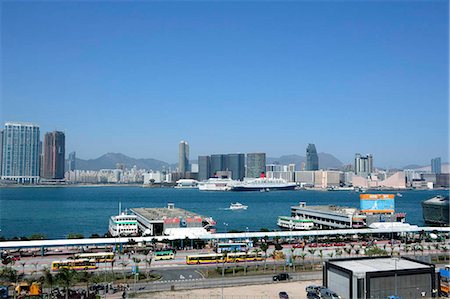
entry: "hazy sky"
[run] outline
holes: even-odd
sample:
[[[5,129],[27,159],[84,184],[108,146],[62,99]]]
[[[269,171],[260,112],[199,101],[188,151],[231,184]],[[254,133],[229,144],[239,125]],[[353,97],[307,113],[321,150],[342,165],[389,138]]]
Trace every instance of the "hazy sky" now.
[[[448,161],[448,79],[448,12],[448,1],[297,2],[159,2],[131,1],[65,2],[1,2],[1,105],[1,121],[26,121],[40,124],[42,132],[56,129],[66,131],[66,151],[75,150],[80,158],[94,158],[106,152],[120,152],[135,157],[150,157],[172,162],[177,161],[178,141],[187,140],[191,147],[191,158],[201,154],[264,151],[270,156],[295,153],[304,155],[308,143],[315,143],[318,151],[331,153],[344,162],[352,162],[355,152],[373,153],[375,166],[398,167],[411,163],[426,164],[437,155]]]

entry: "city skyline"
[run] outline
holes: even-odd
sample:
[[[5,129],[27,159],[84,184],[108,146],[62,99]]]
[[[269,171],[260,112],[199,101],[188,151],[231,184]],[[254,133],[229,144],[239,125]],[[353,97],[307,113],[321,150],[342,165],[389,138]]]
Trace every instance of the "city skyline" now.
[[[134,157],[153,158],[170,162],[176,162],[178,141],[187,140],[192,145],[191,157],[213,153],[266,152],[268,157],[289,154],[303,154],[307,143],[314,143],[322,152],[331,153],[344,163],[350,163],[357,152],[374,154],[377,167],[402,167],[409,164],[429,165],[431,157],[442,157],[442,162],[448,162],[448,9],[448,2],[430,3],[225,3],[117,3],[105,5],[98,3],[2,3],[2,39],[4,47],[2,58],[2,121],[27,121],[39,124],[42,132],[58,130],[66,133],[66,152],[75,151],[80,158],[95,158],[107,152],[120,152]]]

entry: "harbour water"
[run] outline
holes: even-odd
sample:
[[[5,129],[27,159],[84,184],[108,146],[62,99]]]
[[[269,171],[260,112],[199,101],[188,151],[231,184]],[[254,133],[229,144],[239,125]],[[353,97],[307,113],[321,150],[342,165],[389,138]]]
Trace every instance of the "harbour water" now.
[[[29,236],[34,233],[40,233],[45,235],[49,238],[65,238],[70,233],[80,233],[87,237],[94,233],[102,235],[108,230],[109,216],[118,214],[118,203],[122,202],[122,208],[127,209],[135,207],[165,207],[169,202],[173,202],[178,207],[193,211],[206,216],[212,216],[217,222],[217,231],[222,232],[232,230],[249,231],[260,230],[261,228],[278,229],[276,225],[277,215],[290,215],[290,207],[304,201],[309,205],[333,204],[359,207],[359,193],[343,191],[333,192],[311,191],[249,192],[202,192],[195,189],[188,189],[125,187],[29,187],[25,188],[0,188],[0,235],[9,238],[16,236]],[[423,225],[421,201],[440,194],[445,195],[448,191],[402,191],[402,197],[396,197],[396,212],[407,212],[407,222],[418,225]],[[239,202],[248,206],[247,210],[232,211],[227,208],[234,202]]]

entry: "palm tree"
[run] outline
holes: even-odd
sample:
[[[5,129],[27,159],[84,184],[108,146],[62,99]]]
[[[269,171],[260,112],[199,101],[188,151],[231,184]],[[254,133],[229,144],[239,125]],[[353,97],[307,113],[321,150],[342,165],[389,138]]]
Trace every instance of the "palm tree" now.
[[[124,260],[123,259],[121,263],[120,263],[123,268],[123,273],[125,283],[126,281],[126,267],[128,266],[128,262]]]
[[[305,259],[307,254],[305,253],[301,253],[298,255],[302,260],[303,270],[305,270]]]
[[[343,253],[344,252],[340,249],[339,249],[337,250],[336,251],[336,256],[341,256]]]
[[[245,261],[244,266],[244,275],[247,275],[247,258],[249,249],[247,248],[246,247],[245,254],[245,258],[244,263]]]
[[[50,294],[52,293],[53,289],[53,285],[55,280],[54,277],[49,268],[45,267],[44,266],[43,271],[44,275],[43,276],[44,283],[48,284],[50,287]]]
[[[267,251],[269,247],[269,246],[266,242],[262,242],[264,243],[261,243],[260,247],[262,251],[263,251],[265,255],[264,256],[264,273],[266,270],[266,265],[267,255]]]
[[[32,262],[34,263],[30,263],[34,266],[35,269],[32,274],[39,272],[38,271],[38,264],[39,266],[38,262]]]
[[[235,274],[237,263],[237,257],[235,254],[233,257],[234,266],[233,264],[233,276],[235,276]],[[239,251],[236,249],[235,249],[231,252],[236,253]]]
[[[254,251],[255,254],[257,258],[258,258],[261,251],[262,250],[258,248],[257,247]],[[255,271],[258,271],[258,262],[256,262],[255,265]]]
[[[314,258],[315,256],[316,249],[308,249],[308,251],[312,256],[312,264],[314,264],[315,260]]]
[[[89,272],[88,273],[87,268],[83,271],[78,273],[78,278],[80,282],[85,282],[86,284],[86,290],[88,297],[89,295],[89,283],[92,278],[94,274],[91,272]]]
[[[321,248],[319,251],[319,254],[318,254],[320,258],[321,264],[322,266],[323,260],[323,251]]]
[[[64,268],[63,268],[59,270],[58,274],[56,274],[56,280],[64,287],[66,292],[65,297],[67,299],[68,299],[70,287],[74,284],[77,273],[75,270]]]
[[[291,249],[292,253],[291,252],[291,257],[293,269],[294,273],[296,271],[295,266],[295,262],[298,256],[298,255],[295,254],[295,249]]]
[[[331,252],[327,254],[329,257],[329,258],[333,258],[333,257],[335,253],[333,252]]]
[[[148,279],[150,276],[150,271],[149,271],[152,261],[152,256],[149,258],[147,258],[144,260],[146,264],[146,271],[147,275],[146,275]]]
[[[24,270],[25,268],[26,262],[20,262],[20,263],[22,267],[22,274],[24,275],[25,274]]]

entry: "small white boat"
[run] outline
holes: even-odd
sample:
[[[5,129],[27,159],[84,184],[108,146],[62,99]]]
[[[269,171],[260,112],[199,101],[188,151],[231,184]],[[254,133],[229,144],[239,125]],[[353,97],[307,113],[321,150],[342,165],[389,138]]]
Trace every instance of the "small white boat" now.
[[[396,193],[396,196],[401,197],[402,197],[404,196],[400,193]]]
[[[245,210],[249,207],[238,202],[235,203],[232,203],[229,208],[231,210]]]

